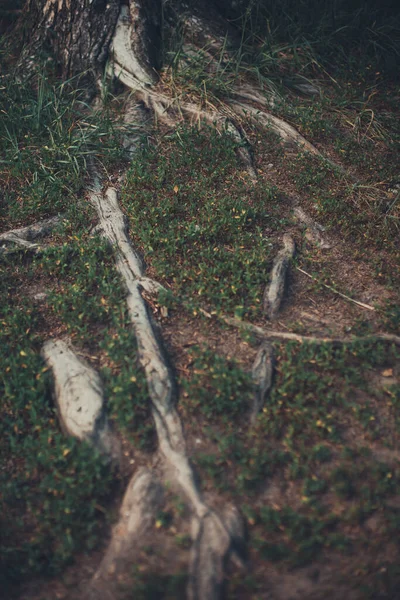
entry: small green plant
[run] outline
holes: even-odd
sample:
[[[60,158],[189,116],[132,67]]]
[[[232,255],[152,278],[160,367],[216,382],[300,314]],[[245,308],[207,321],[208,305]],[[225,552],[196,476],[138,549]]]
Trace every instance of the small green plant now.
[[[0,474],[1,535],[0,569],[4,590],[10,581],[18,581],[22,577],[45,573],[54,574],[70,562],[78,549],[93,548],[98,539],[104,510],[101,506],[111,491],[112,475],[108,464],[88,446],[62,434],[56,420],[50,394],[48,376],[40,357],[40,338],[36,332],[38,320],[33,306],[26,302],[16,308],[3,303],[0,332],[0,356],[2,367],[0,378],[0,454],[5,467]],[[2,293],[2,303],[8,298]]]
[[[265,227],[280,230],[285,220],[276,203],[276,190],[249,186],[246,177],[238,178],[234,143],[225,136],[220,136],[214,131],[183,130],[173,135],[163,146],[162,151],[146,148],[136,157],[128,174],[122,201],[131,223],[132,234],[160,278],[169,279],[176,298],[189,304],[197,314],[199,304],[216,310],[239,311],[243,316],[256,314],[259,309],[270,263],[271,242],[262,234]]]
[[[186,404],[190,403],[191,408],[199,409],[207,418],[220,418],[225,421],[243,415],[249,408],[253,390],[253,386],[250,376],[243,371],[235,361],[218,355],[206,348],[192,347],[191,352],[193,359],[193,375],[191,379],[182,379],[181,384],[188,400]]]

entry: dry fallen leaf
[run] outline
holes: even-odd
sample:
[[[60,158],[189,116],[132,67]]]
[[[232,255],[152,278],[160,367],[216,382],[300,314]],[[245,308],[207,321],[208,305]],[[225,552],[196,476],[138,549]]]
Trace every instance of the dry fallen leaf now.
[[[393,375],[393,370],[391,367],[390,369],[386,369],[381,373],[383,377],[392,377]]]

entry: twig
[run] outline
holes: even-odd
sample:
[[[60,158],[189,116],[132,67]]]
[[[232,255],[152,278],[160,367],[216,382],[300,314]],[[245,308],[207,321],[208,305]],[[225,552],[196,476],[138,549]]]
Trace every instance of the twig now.
[[[305,336],[293,333],[270,330],[260,327],[239,319],[223,315],[219,315],[220,319],[227,324],[240,329],[244,329],[252,333],[262,339],[273,339],[285,341],[296,341],[301,343],[308,342],[319,344],[323,344],[327,343],[337,345],[351,344],[357,342],[381,342],[393,343],[400,347],[400,337],[393,334],[379,334],[347,338],[336,338],[324,337],[320,338],[313,336]]]
[[[340,292],[331,286],[319,281],[318,279],[299,267],[296,266],[296,269],[314,281],[319,283],[328,289],[345,299],[361,307],[372,311],[376,311],[375,307],[353,299],[350,297]]]

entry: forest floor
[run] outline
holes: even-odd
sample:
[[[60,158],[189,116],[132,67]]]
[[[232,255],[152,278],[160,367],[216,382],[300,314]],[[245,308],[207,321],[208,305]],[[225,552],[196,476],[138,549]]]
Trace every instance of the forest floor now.
[[[179,389],[178,411],[183,424],[188,453],[207,503],[215,508],[232,501],[242,512],[247,527],[243,569],[228,566],[224,597],[231,600],[392,599],[398,597],[400,571],[400,346],[375,337],[384,333],[400,335],[400,89],[376,76],[351,73],[333,80],[321,75],[318,94],[308,97],[286,89],[271,112],[290,123],[322,153],[318,157],[283,143],[275,133],[242,121],[253,150],[257,181],[253,182],[237,157],[237,144],[210,126],[153,127],[129,159],[120,144],[124,132],[116,117],[123,101],[111,98],[100,112],[77,119],[78,97],[71,91],[42,80],[37,89],[22,91],[10,85],[0,116],[1,147],[5,157],[0,166],[0,233],[61,213],[61,222],[36,251],[3,252],[0,256],[1,327],[0,422],[0,576],[7,599],[44,600],[81,598],[104,553],[128,481],[142,464],[158,470],[154,458],[157,444],[145,379],[138,362],[136,343],[125,306],[124,291],[109,248],[96,233],[97,218],[86,196],[84,153],[94,153],[108,181],[118,189],[132,244],[144,257],[147,275],[160,282],[168,292],[147,300],[161,332]],[[105,389],[107,412],[123,450],[119,471],[113,470],[89,445],[62,434],[52,398],[52,378],[39,353],[46,339],[68,338],[78,354],[100,373]],[[188,504],[178,490],[165,486],[163,504],[133,565],[120,577],[118,599],[184,598],[191,542]],[[257,417],[250,419],[256,391],[251,373],[261,340],[242,322],[271,331],[316,337],[318,342],[271,339],[275,358],[273,384]],[[263,314],[263,294],[284,233],[290,233],[296,244],[285,297],[278,318],[270,323]],[[296,208],[301,208],[321,229],[307,227],[296,219]],[[320,342],[321,338],[341,338],[343,343]]]

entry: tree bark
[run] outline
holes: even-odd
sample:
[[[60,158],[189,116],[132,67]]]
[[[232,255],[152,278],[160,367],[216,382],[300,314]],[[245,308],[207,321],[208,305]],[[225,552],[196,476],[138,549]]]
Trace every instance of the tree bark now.
[[[46,49],[58,63],[63,80],[79,76],[79,85],[86,84],[93,87],[103,75],[107,61],[112,59],[112,41],[118,23],[128,25],[130,32],[129,49],[152,83],[156,80],[156,72],[161,66],[161,57],[163,30],[169,25],[176,26],[178,17],[190,17],[186,25],[192,36],[205,35],[204,44],[208,40],[203,25],[203,17],[207,20],[208,26],[223,37],[229,27],[224,21],[220,12],[221,5],[231,6],[232,2],[225,0],[216,4],[210,1],[182,3],[178,0],[174,2],[162,2],[162,0],[27,0],[21,19],[23,35],[23,63],[31,67],[40,49]]]
[[[24,40],[23,62],[29,64],[29,59],[34,61],[40,48],[48,49],[59,65],[63,79],[67,79],[79,75],[83,77],[84,82],[92,86],[101,75],[108,57],[108,52],[120,10],[121,0],[28,0],[22,17],[24,28],[27,33]]]

